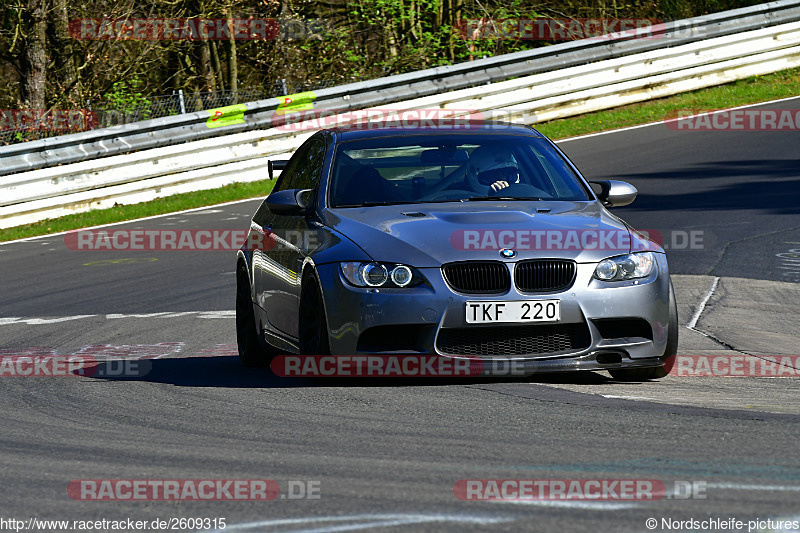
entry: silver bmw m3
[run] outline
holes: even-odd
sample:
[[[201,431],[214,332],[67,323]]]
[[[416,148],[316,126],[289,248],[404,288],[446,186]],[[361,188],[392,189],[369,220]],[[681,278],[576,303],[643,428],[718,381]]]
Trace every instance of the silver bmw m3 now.
[[[352,130],[324,130],[312,135],[288,161],[270,162],[270,171],[282,169],[273,190],[252,217],[248,238],[237,254],[236,324],[239,354],[243,364],[262,364],[278,353],[351,355],[376,354],[433,355],[450,358],[479,358],[489,369],[495,361],[512,361],[527,374],[561,371],[608,370],[616,379],[639,380],[664,377],[675,357],[678,338],[677,309],[664,251],[607,209],[631,203],[638,192],[629,184],[612,180],[588,182],[553,142],[528,126],[487,124],[462,128],[383,128]]]

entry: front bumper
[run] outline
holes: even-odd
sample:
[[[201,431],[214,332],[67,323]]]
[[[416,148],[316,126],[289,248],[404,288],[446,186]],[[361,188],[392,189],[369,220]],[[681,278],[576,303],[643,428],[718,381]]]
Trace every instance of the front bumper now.
[[[404,353],[409,354],[436,354],[448,357],[481,357],[488,372],[511,361],[526,373],[592,370],[658,366],[666,349],[669,320],[669,275],[664,254],[655,254],[657,267],[647,279],[622,282],[603,282],[593,278],[596,263],[578,264],[575,281],[569,289],[558,293],[521,293],[513,286],[504,294],[482,295],[456,293],[447,285],[439,268],[419,269],[430,283],[411,288],[397,289],[373,289],[352,287],[343,280],[337,263],[317,266],[322,286],[332,354],[346,355]],[[538,325],[497,324],[487,325],[466,324],[465,307],[467,301],[495,301],[558,298],[561,302],[561,322]],[[541,336],[544,342],[506,343],[493,345],[491,340],[477,341],[479,349],[469,350],[469,344],[455,344],[467,348],[463,353],[453,353],[444,340],[463,333],[468,338],[499,338],[511,333],[521,338],[526,335]],[[556,333],[563,342],[551,342]],[[640,325],[628,331],[625,324]],[[513,270],[516,262],[509,261],[507,266]]]

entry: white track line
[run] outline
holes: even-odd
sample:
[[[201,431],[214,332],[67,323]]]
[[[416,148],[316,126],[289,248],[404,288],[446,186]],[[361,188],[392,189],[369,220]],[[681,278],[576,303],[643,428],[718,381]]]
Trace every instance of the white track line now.
[[[738,490],[765,491],[788,492],[800,492],[800,486],[792,485],[787,486],[779,485],[760,485],[748,484],[726,483],[707,483],[705,487],[709,488]]]
[[[695,330],[696,325],[708,302],[714,293],[717,287],[721,277],[715,276],[712,285],[710,289],[703,300],[702,300],[690,322],[686,327],[691,330]]]
[[[0,326],[18,323],[25,323],[29,325],[38,325],[59,323],[93,317],[98,315],[77,315],[73,316],[60,317],[46,318],[31,318],[9,317],[0,317]]]
[[[516,504],[539,506],[542,507],[567,508],[608,511],[614,511],[639,507],[641,505],[634,503],[600,502],[559,500],[547,500],[521,499],[519,500],[491,500],[495,503]]]
[[[76,320],[101,317],[107,320],[130,319],[146,319],[155,318],[159,319],[192,316],[202,319],[225,319],[235,317],[235,311],[231,310],[221,310],[217,311],[166,312],[140,314],[109,314],[79,315],[60,317],[0,317],[0,326],[15,324],[40,325],[59,323]]]
[[[224,203],[211,205],[179,211],[172,212],[140,218],[82,228],[78,228],[71,230],[20,239],[0,242],[0,246],[15,243],[26,242],[56,236],[64,235],[72,231],[83,230],[88,230],[108,227],[165,217],[206,210],[210,210],[231,205],[252,201],[261,199],[259,197],[245,199],[232,201]]]
[[[214,533],[220,533],[230,531],[267,528],[271,527],[305,525],[328,522],[343,522],[352,521],[353,523],[340,526],[325,526],[308,530],[292,530],[296,532],[302,531],[306,533],[315,532],[330,532],[381,527],[391,527],[418,523],[447,522],[479,524],[496,524],[512,520],[505,518],[473,517],[461,514],[405,514],[397,513],[395,514],[367,514],[340,516],[329,516],[283,519],[277,519],[229,525],[223,530],[214,530]]]

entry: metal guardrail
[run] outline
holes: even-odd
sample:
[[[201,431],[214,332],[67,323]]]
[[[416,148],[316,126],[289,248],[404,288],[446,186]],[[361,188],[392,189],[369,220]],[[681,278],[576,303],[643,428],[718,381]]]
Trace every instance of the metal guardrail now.
[[[297,83],[288,82],[284,79],[279,79],[270,87],[242,88],[236,91],[222,90],[207,92],[191,92],[175,91],[171,94],[143,97],[133,103],[126,104],[110,101],[87,101],[84,112],[91,117],[67,133],[77,133],[102,128],[106,128],[163,117],[195,112],[223,107],[240,103],[279,97],[285,94],[311,90],[319,90],[337,85],[334,80],[314,80]],[[0,146],[33,141],[65,134],[65,132],[58,132],[21,123],[16,129],[0,129]]]
[[[439,67],[321,90],[314,93],[314,108],[320,109],[355,110],[514,78],[670,47],[800,20],[800,0],[783,0],[776,2],[663,24],[654,28],[652,37],[641,39],[631,35],[613,39],[586,39],[449,66]],[[245,119],[240,121],[225,121],[225,133],[271,128],[276,117],[275,110],[285,102],[280,97],[243,104],[245,109],[220,109],[155,119],[136,123],[50,138],[0,148],[0,176],[111,155],[213,137],[220,133],[209,120],[216,113],[244,114]]]
[[[781,7],[776,13],[760,5],[757,16],[748,9],[714,15],[666,25],[662,36],[645,40],[600,42],[600,50],[613,51],[612,57],[591,62],[571,56],[597,50],[598,43],[578,41],[481,61],[482,69],[475,70],[473,63],[440,68],[292,96],[298,109],[313,108],[314,113],[368,109],[435,109],[470,110],[519,122],[538,122],[634,102],[784,69],[800,65],[800,21],[800,0],[766,5]],[[50,149],[5,156],[6,149],[24,149],[38,141],[0,149],[0,163],[5,171],[7,162],[38,169],[13,173],[0,180],[0,228],[86,209],[141,201],[174,193],[219,186],[231,182],[266,178],[266,158],[285,158],[312,132],[314,122],[280,128],[287,116],[277,110],[285,102],[272,99],[221,109],[144,122],[48,140]],[[468,82],[465,78],[512,66],[529,73],[487,85]],[[679,28],[691,28],[692,39],[668,37]],[[544,53],[542,62],[560,62],[558,67],[546,68],[529,57]],[[47,166],[67,159],[92,159],[61,166]],[[747,11],[747,25],[730,14]],[[616,49],[622,46],[636,48],[638,53],[624,54]],[[746,25],[761,27],[742,31],[729,31]],[[437,78],[434,73],[445,70],[449,75]],[[704,31],[714,36],[699,38]],[[174,146],[179,141],[195,141]]]

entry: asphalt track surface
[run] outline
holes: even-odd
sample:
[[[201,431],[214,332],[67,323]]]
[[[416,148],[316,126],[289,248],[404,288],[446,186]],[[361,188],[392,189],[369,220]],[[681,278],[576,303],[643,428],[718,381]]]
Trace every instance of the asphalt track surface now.
[[[786,269],[785,254],[800,243],[800,153],[797,148],[800,135],[799,131],[698,131],[676,130],[660,125],[635,129],[560,143],[588,179],[619,178],[635,185],[641,193],[633,204],[614,211],[638,229],[649,229],[661,234],[668,249],[671,268],[675,273],[741,277],[779,281],[800,282],[800,268]],[[762,110],[800,109],[800,98],[751,107]]]
[[[741,519],[744,529],[717,527],[718,531],[747,530],[747,520],[800,519],[800,415],[798,378],[668,377],[652,383],[616,383],[603,373],[473,381],[315,381],[277,378],[267,369],[242,369],[235,356],[233,252],[79,252],[68,249],[60,235],[0,246],[0,347],[7,353],[92,354],[108,376],[3,378],[0,387],[0,519],[102,520],[191,518],[224,518],[229,531],[667,531],[663,520]],[[670,249],[682,325],[680,353],[797,354],[800,291],[786,260],[800,241],[797,132],[679,132],[657,125],[561,143],[589,178],[617,177],[631,181],[642,193],[634,205],[616,212],[638,227],[670,235],[701,230],[704,244],[692,250]],[[656,501],[564,501],[512,502],[462,501],[453,495],[456,482],[469,479],[641,479],[662,481],[670,496]],[[272,501],[84,501],[70,497],[67,484],[80,479],[270,479],[278,482],[282,496]],[[250,201],[118,225],[131,228],[243,229],[259,201]],[[293,499],[288,491],[303,481],[319,486],[319,499]],[[140,378],[113,375],[121,358],[146,370]],[[696,486],[698,497],[683,499],[680,487]],[[764,106],[772,109],[797,107],[797,100]],[[656,529],[646,527],[648,517],[657,519]],[[685,523],[671,531],[692,531]]]

